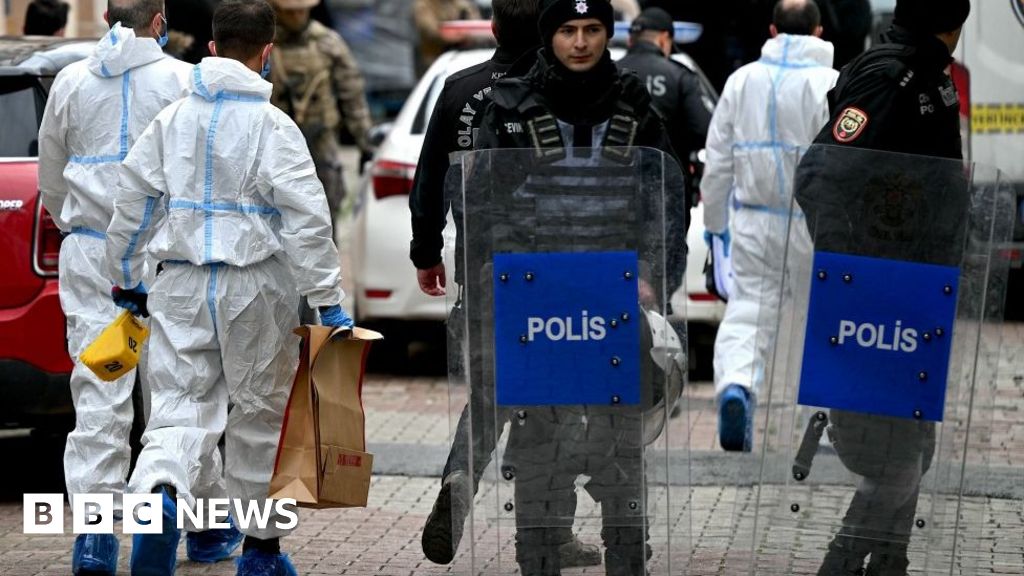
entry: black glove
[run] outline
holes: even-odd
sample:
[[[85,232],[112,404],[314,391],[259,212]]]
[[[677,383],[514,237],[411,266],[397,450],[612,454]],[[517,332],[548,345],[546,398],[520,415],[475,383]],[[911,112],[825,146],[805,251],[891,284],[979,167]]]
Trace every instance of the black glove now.
[[[117,306],[125,309],[138,316],[149,317],[148,307],[147,309],[148,293],[144,285],[141,283],[133,289],[125,289],[115,285],[111,291],[111,295],[114,302]]]

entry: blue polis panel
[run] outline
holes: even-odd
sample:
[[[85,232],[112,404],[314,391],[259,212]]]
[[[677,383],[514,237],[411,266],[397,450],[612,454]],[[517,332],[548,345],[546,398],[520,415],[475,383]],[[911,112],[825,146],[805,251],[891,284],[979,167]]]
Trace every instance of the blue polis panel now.
[[[937,421],[942,421],[956,308],[959,269],[951,267],[823,252],[815,252],[799,397],[799,404],[842,409],[862,413]]]
[[[534,405],[609,404],[639,404],[640,398],[638,295],[638,266],[636,252],[605,252],[601,253],[566,253],[494,254],[494,296],[496,397],[499,405],[529,406]]]

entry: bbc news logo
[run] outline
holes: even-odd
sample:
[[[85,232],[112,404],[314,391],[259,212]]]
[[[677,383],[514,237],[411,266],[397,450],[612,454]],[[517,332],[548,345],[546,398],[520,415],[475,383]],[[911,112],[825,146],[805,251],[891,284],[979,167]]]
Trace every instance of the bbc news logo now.
[[[222,498],[197,499],[192,507],[183,498],[176,501],[176,527],[180,530],[191,528],[202,530],[230,527],[227,516],[232,515],[237,528],[244,530],[251,527],[263,530],[272,526],[280,530],[294,529],[298,522],[295,499],[286,499],[256,501]],[[113,534],[115,509],[113,494],[78,494],[71,497],[72,529],[73,534]],[[122,495],[123,513],[121,532],[125,534],[160,534],[164,529],[163,498],[161,494],[127,494]],[[27,534],[64,534],[64,496],[60,494],[24,494],[24,512],[23,532]]]

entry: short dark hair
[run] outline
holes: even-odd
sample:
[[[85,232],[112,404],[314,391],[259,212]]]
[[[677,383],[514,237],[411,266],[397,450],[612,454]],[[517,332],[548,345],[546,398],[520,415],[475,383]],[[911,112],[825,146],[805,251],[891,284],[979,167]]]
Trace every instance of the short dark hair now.
[[[70,7],[68,3],[56,0],[33,0],[27,7],[23,29],[23,33],[27,35],[52,35],[66,26]]]
[[[252,58],[266,45],[274,41],[276,21],[274,10],[266,0],[226,0],[217,6],[213,18],[213,38],[219,56],[243,60]]]
[[[541,45],[541,40],[537,25],[540,11],[540,0],[492,0],[492,20],[498,42],[504,46],[519,46],[525,48]]]
[[[773,21],[778,33],[801,35],[812,35],[821,23],[821,14],[819,8],[814,0],[805,0],[802,4],[798,3],[787,6],[787,0],[779,0],[774,7],[773,16]]]
[[[155,15],[164,11],[164,0],[108,0],[108,20],[111,26],[119,21],[123,27],[134,29],[143,29],[149,25]]]

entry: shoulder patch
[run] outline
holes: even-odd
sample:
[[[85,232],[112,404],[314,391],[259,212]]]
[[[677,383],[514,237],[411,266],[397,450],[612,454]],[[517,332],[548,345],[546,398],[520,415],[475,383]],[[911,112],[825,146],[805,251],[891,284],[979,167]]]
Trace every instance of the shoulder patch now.
[[[863,111],[855,107],[847,107],[842,111],[833,128],[833,135],[836,140],[841,143],[848,143],[857,139],[862,133],[869,120],[868,115]]]

